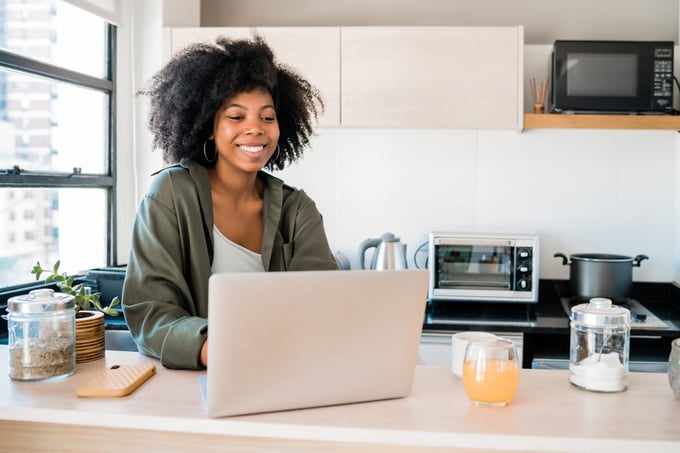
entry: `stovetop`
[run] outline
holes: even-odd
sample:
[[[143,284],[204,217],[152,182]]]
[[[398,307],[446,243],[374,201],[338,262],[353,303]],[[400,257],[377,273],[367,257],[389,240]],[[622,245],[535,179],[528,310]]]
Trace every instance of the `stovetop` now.
[[[626,308],[631,311],[631,330],[636,329],[665,329],[669,327],[667,323],[658,318],[655,314],[642,305],[639,301],[629,298],[611,300],[613,304],[619,306]],[[571,316],[571,308],[576,305],[587,303],[589,301],[579,298],[562,297],[560,300],[568,318]]]

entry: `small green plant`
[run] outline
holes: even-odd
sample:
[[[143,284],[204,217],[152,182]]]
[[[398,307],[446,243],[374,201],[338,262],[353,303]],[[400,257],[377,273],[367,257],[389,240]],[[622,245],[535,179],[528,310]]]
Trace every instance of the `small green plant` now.
[[[92,305],[96,310],[112,316],[117,316],[119,313],[112,308],[119,304],[119,298],[115,297],[108,306],[103,306],[100,302],[101,293],[90,293],[88,288],[84,285],[79,283],[74,286],[74,276],[69,276],[65,273],[59,273],[60,261],[57,261],[51,270],[42,267],[38,261],[31,271],[35,276],[38,281],[43,274],[48,274],[44,281],[48,283],[54,282],[62,292],[74,296],[74,303],[76,311],[89,309]]]

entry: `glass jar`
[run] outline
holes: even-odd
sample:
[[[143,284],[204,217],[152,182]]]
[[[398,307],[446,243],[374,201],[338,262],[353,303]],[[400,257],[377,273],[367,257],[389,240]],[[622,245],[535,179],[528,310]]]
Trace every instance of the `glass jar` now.
[[[9,363],[9,377],[16,380],[31,381],[51,379],[72,375],[76,368],[75,337],[75,320],[74,297],[64,293],[56,293],[51,289],[37,289],[26,295],[9,298],[7,307]]]
[[[669,356],[668,369],[668,377],[671,388],[676,398],[680,399],[680,338],[674,339],[671,344],[671,351]]]
[[[577,305],[572,308],[570,327],[570,381],[572,385],[585,390],[597,392],[615,392],[626,391],[628,384],[629,362],[630,322],[630,311],[626,308],[614,305],[610,299],[602,298],[593,298],[587,303]]]

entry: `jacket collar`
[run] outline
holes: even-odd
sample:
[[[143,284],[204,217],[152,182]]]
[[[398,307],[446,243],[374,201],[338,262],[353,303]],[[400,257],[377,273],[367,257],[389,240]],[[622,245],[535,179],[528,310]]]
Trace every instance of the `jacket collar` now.
[[[258,176],[263,179],[264,185],[263,216],[263,231],[261,252],[263,264],[265,269],[269,270],[275,240],[280,233],[278,228],[280,221],[283,202],[283,183],[280,179],[273,176],[268,173],[261,171]]]
[[[278,228],[281,216],[281,210],[283,203],[283,188],[284,184],[282,180],[264,171],[258,171],[258,177],[264,182],[263,216],[263,230],[261,254],[264,268],[269,269],[272,254],[276,237],[279,235]],[[210,239],[210,261],[212,264],[213,252],[213,226],[214,222],[212,206],[212,198],[207,167],[190,160],[185,160],[173,165],[187,169],[198,191],[199,200],[205,231]]]

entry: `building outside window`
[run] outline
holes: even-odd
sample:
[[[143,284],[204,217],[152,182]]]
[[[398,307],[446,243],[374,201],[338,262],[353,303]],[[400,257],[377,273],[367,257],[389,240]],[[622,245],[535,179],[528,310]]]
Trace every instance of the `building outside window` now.
[[[115,27],[104,20],[63,0],[0,0],[0,239],[0,289],[32,281],[30,270],[37,260],[48,266],[61,259],[61,269],[70,274],[115,263],[115,154],[114,143],[115,79]]]

